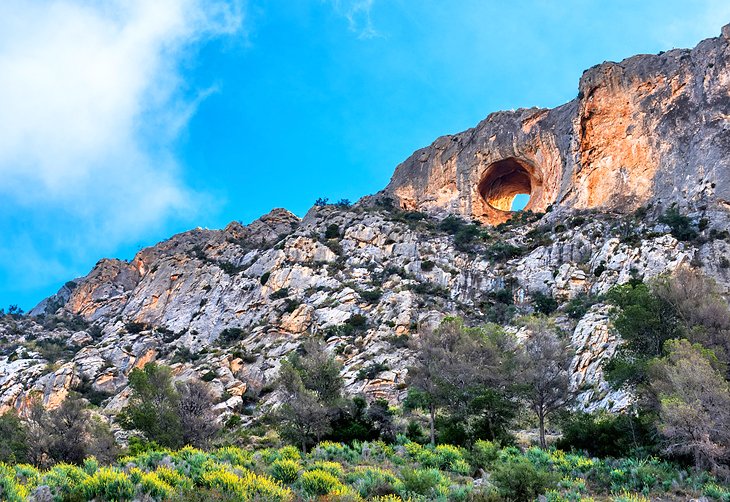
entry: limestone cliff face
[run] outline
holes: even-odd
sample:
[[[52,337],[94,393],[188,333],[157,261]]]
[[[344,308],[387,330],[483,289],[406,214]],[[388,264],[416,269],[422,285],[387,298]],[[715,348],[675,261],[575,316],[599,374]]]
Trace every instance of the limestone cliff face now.
[[[602,64],[584,73],[578,99],[552,110],[529,109],[492,114],[474,129],[440,139],[400,164],[386,190],[351,207],[315,207],[302,219],[280,208],[245,226],[235,222],[220,230],[194,229],[139,252],[132,261],[101,260],[88,275],[70,282],[24,317],[0,316],[0,412],[11,407],[23,409],[34,395],[54,407],[74,388],[102,398],[103,409],[110,413],[121,408],[128,397],[128,373],[154,360],[172,365],[177,378],[206,377],[219,399],[219,416],[254,411],[252,400],[271,405],[278,397],[269,391],[282,360],[310,336],[321,337],[342,364],[347,391],[397,402],[405,396],[405,378],[412,355],[407,340],[421,329],[436,326],[445,315],[459,315],[472,325],[493,321],[520,335],[511,317],[534,312],[532,299],[538,292],[552,295],[559,304],[556,322],[570,336],[577,353],[572,367],[582,409],[623,409],[632,397],[607,387],[600,365],[620,344],[610,325],[608,306],[597,303],[577,317],[569,315],[566,303],[582,294],[595,297],[636,275],[648,279],[684,266],[699,267],[729,290],[730,212],[730,26],[725,37],[703,41],[696,48]],[[450,212],[494,224],[509,219],[511,201],[517,193],[531,193],[528,208],[540,213],[552,205],[555,210],[480,232],[480,237],[465,241],[441,229],[439,217]],[[650,203],[657,211],[676,201],[698,230],[698,239],[681,243],[646,210],[641,217],[629,212]],[[399,208],[385,202],[396,198]]]
[[[639,55],[617,63],[607,62],[587,70],[580,80],[578,98],[556,109],[527,109],[492,114],[475,128],[459,134],[439,138],[430,146],[415,153],[398,167],[385,193],[395,198],[403,208],[454,212],[487,223],[501,223],[510,217],[510,204],[517,193],[531,194],[528,210],[543,211],[548,207],[628,212],[648,203],[660,208],[676,202],[682,207],[720,209],[730,209],[730,155],[730,30],[724,29],[721,37],[705,40],[692,50],[678,49],[656,55]]]

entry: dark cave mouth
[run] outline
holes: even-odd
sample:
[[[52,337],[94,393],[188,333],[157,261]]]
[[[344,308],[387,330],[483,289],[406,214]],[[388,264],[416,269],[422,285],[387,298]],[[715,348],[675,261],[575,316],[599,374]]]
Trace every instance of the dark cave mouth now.
[[[480,195],[487,205],[498,211],[506,212],[527,209],[530,204],[533,192],[539,182],[533,174],[534,170],[525,163],[511,157],[493,163],[489,165],[477,187]]]

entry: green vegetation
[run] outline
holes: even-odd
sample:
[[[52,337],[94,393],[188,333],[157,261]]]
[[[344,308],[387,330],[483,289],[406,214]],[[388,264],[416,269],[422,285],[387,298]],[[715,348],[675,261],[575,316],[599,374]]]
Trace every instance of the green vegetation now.
[[[684,215],[682,215],[677,207],[673,205],[665,211],[665,212],[659,219],[660,222],[666,224],[670,227],[672,235],[678,240],[683,241],[691,241],[697,237],[697,231],[693,228],[691,219]]]
[[[308,500],[347,501],[459,501],[500,500],[531,501],[542,495],[552,501],[625,500],[643,500],[647,497],[678,500],[704,496],[726,501],[730,491],[711,476],[692,476],[680,468],[659,460],[598,459],[559,450],[545,450],[533,447],[523,452],[513,447],[502,448],[493,443],[479,441],[470,450],[449,445],[423,446],[401,436],[393,445],[378,441],[347,444],[327,441],[317,444],[307,455],[291,447],[250,450],[227,446],[205,452],[188,446],[179,450],[155,449],[122,458],[108,466],[101,466],[91,458],[81,465],[58,464],[45,470],[22,464],[14,465],[0,464],[0,487],[4,500],[21,501],[44,485],[54,500],[67,501],[101,500],[108,501],[152,500],[283,501]],[[488,472],[489,482],[474,482]]]
[[[727,472],[730,453],[730,391],[728,363],[730,352],[730,308],[713,281],[693,270],[682,268],[672,276],[663,276],[647,285],[637,280],[611,289],[606,296],[616,307],[613,324],[625,341],[619,352],[606,366],[608,376],[616,386],[629,386],[641,397],[641,413],[653,415],[653,419],[643,428],[653,428],[659,438],[658,448],[663,455],[693,464],[698,471],[704,469],[714,472]]]
[[[130,373],[129,382],[132,392],[129,405],[116,417],[120,424],[125,428],[142,432],[147,440],[159,445],[175,448],[188,444],[199,446],[205,446],[218,430],[212,408],[213,401],[208,388],[203,382],[192,380],[174,385],[172,379],[170,368],[153,364],[146,364],[143,370],[135,369]]]
[[[644,282],[636,276],[626,284],[613,287],[603,297],[579,296],[562,304],[548,295],[531,294],[535,314],[514,319],[519,335],[495,322],[472,327],[459,318],[447,317],[433,329],[412,325],[410,334],[392,338],[392,346],[410,348],[408,374],[395,388],[407,395],[402,409],[384,400],[346,394],[344,385],[376,388],[392,359],[373,358],[355,361],[357,374],[345,383],[337,355],[366,338],[368,319],[360,313],[321,334],[308,334],[280,365],[278,380],[245,390],[242,404],[217,425],[214,405],[231,397],[226,391],[214,398],[211,393],[225,380],[225,370],[201,362],[200,378],[174,383],[171,368],[151,363],[129,373],[130,401],[113,420],[128,431],[129,439],[122,452],[95,408],[87,405],[104,399],[85,381],[56,410],[45,410],[35,401],[21,417],[11,412],[0,416],[0,499],[25,500],[38,490],[35,500],[278,500],[477,501],[677,500],[703,497],[729,501],[730,455],[730,307],[716,284],[696,271],[680,268],[675,274]],[[598,301],[609,303],[612,326],[624,342],[604,367],[612,385],[630,390],[638,397],[624,413],[579,413],[574,406],[577,391],[570,386],[574,354],[565,332]],[[478,307],[483,318],[514,315],[514,284],[507,279],[503,289],[484,296]],[[247,333],[234,326],[220,332],[220,344],[232,346],[231,354],[249,362],[257,359],[240,345]],[[281,289],[283,310],[291,311],[300,303]],[[358,291],[365,302],[378,302],[381,290]],[[280,406],[269,408],[257,396],[274,394]],[[44,341],[49,356],[63,347]],[[202,357],[179,348],[178,357]]]

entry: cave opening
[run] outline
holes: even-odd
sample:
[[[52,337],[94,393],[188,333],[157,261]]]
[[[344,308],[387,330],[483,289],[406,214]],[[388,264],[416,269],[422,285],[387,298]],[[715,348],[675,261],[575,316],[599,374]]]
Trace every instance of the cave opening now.
[[[484,173],[478,187],[478,191],[484,202],[493,209],[503,212],[512,212],[529,208],[533,192],[537,187],[539,180],[535,177],[533,168],[515,158],[510,157],[490,164]]]

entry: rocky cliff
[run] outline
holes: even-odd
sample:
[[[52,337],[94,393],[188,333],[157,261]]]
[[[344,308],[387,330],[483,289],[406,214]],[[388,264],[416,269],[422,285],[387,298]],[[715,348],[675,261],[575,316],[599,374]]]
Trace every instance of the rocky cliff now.
[[[619,63],[607,62],[587,70],[580,79],[578,98],[555,109],[526,109],[492,114],[474,128],[459,134],[441,137],[430,146],[416,152],[398,167],[385,192],[397,199],[401,207],[416,210],[453,212],[491,224],[503,222],[510,217],[510,206],[515,194],[530,194],[529,210],[542,211],[551,206],[557,209],[595,209],[625,212],[650,204],[660,208],[676,203],[683,207],[706,207],[712,210],[727,210],[730,206],[730,157],[730,28],[725,27],[721,37],[705,40],[693,49],[678,49],[655,55],[634,56]]]
[[[558,302],[557,324],[570,336],[576,351],[573,380],[585,409],[624,409],[631,396],[611,390],[602,379],[601,363],[615,351],[618,341],[611,328],[608,309],[597,296],[634,276],[648,279],[683,266],[700,267],[727,291],[730,281],[728,270],[729,179],[730,49],[727,36],[702,42],[695,48],[599,65],[582,76],[579,98],[554,110],[523,110],[493,114],[474,129],[440,139],[399,165],[387,189],[352,206],[314,206],[302,220],[280,208],[245,226],[234,222],[222,230],[195,229],[143,250],[132,261],[101,260],[87,276],[70,282],[25,317],[0,317],[0,410],[24,407],[35,394],[54,407],[74,388],[111,413],[123,406],[127,397],[127,377],[132,369],[156,360],[172,365],[178,378],[200,377],[209,382],[218,396],[221,418],[233,413],[249,414],[277,399],[271,388],[281,361],[307,337],[320,336],[341,361],[348,391],[397,402],[404,397],[409,338],[421,328],[437,325],[445,315],[460,315],[470,324],[496,322],[521,335],[519,315],[533,313],[535,296],[548,295]],[[698,237],[681,242],[654,216],[674,202],[691,218]],[[448,212],[491,224],[511,219],[510,204],[516,193],[530,193],[529,211],[496,227],[441,221]]]

